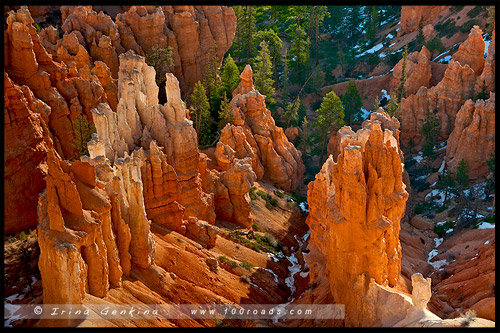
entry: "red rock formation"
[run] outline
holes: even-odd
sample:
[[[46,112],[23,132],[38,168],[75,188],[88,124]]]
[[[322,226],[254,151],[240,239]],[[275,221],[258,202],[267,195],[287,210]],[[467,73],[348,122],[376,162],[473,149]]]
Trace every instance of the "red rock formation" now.
[[[171,72],[178,78],[183,94],[189,93],[196,82],[202,79],[207,58],[213,55],[213,48],[216,47],[216,54],[220,62],[231,45],[235,33],[236,19],[232,8],[223,6],[132,6],[125,12],[117,14],[115,21],[102,12],[96,13],[91,6],[61,6],[62,18],[64,23],[62,27],[66,37],[76,32],[80,44],[84,46],[94,61],[99,60],[107,64],[111,71],[113,79],[118,77],[119,63],[118,55],[131,49],[137,54],[143,56],[151,53],[154,47],[166,48],[171,46],[174,65],[162,64],[161,73]],[[54,44],[61,45],[60,41],[53,37],[49,27],[43,31],[45,47],[56,48]]]
[[[216,153],[217,162],[223,170],[228,168],[234,158],[250,157],[252,161],[252,167],[257,176],[257,180],[261,178],[260,163],[263,167],[264,175],[275,184],[287,191],[293,191],[301,182],[305,168],[301,158],[301,153],[288,140],[282,128],[276,126],[270,112],[265,106],[265,97],[254,89],[251,66],[247,65],[240,76],[241,82],[233,93],[232,106],[231,112],[234,120],[233,124],[226,126],[217,146]]]
[[[490,88],[494,79],[491,70],[494,66],[494,53],[487,66],[488,73],[481,75],[484,66],[484,42],[481,37],[482,31],[475,25],[467,39],[460,47],[460,52],[455,53],[446,70],[443,79],[435,86],[428,89],[424,86],[419,88],[416,94],[410,95],[401,101],[402,114],[401,119],[402,143],[406,145],[411,139],[417,148],[422,144],[423,139],[420,130],[421,126],[428,112],[432,112],[437,116],[440,127],[440,136],[442,140],[446,140],[454,128],[456,114],[468,98],[475,97],[478,91],[477,87],[482,87],[482,80],[485,79],[485,83]]]
[[[147,150],[143,158],[146,164],[142,170],[145,188],[146,209],[152,220],[157,223],[185,233],[184,219],[193,216],[213,224],[215,220],[213,204],[213,194],[203,193],[199,171],[199,154],[197,146],[196,134],[191,121],[186,119],[186,110],[180,96],[178,82],[172,74],[167,74],[166,90],[168,101],[165,105],[158,105],[158,88],[155,81],[154,69],[146,65],[143,57],[135,55],[131,51],[120,55],[120,68],[118,84],[119,90],[119,100],[116,114],[105,104],[100,104],[93,114],[98,137],[89,144],[92,158],[102,155],[109,159],[111,163],[141,147]]]
[[[478,100],[475,102],[468,100],[461,108],[456,116],[454,129],[448,140],[446,152],[446,164],[447,168],[450,172],[455,173],[461,160],[467,161],[469,166],[469,175],[472,180],[484,176],[488,173],[488,167],[486,162],[495,151],[495,94],[491,93],[489,100]]]
[[[5,32],[5,69],[11,79],[18,84],[28,86],[37,98],[45,102],[51,109],[49,116],[48,126],[54,137],[54,145],[59,154],[64,157],[69,158],[74,157],[74,149],[72,145],[73,131],[71,122],[81,113],[85,114],[87,118],[91,118],[90,110],[105,100],[104,90],[96,76],[92,75],[88,67],[84,66],[79,70],[73,67],[68,68],[64,65],[53,61],[42,45],[33,25],[33,21],[27,8],[23,6],[17,12],[11,11],[7,20],[7,28]]]
[[[298,127],[290,127],[285,130],[285,134],[289,141],[294,142],[300,134],[300,128]]]
[[[459,62],[463,66],[467,64],[473,69],[476,75],[480,75],[483,70],[485,61],[484,56],[485,44],[482,35],[482,31],[476,24],[471,30],[469,34],[467,39],[460,45],[458,50],[452,55],[452,60]]]
[[[47,126],[51,110],[49,106],[39,99],[35,98],[31,90],[26,86],[21,87],[13,83],[8,74],[4,72],[4,188],[4,232],[10,233],[35,227],[37,223],[36,210],[38,195],[45,189],[45,182],[44,177],[47,171],[46,155],[53,145],[51,135]]]
[[[397,36],[401,36],[405,34],[413,32],[417,30],[421,21],[424,26],[425,26],[436,18],[447,6],[401,6],[401,14],[400,25]]]
[[[406,64],[406,73],[407,79],[404,85],[407,96],[416,93],[421,86],[430,87],[430,80],[432,76],[430,62],[430,52],[424,45],[420,52],[414,52],[408,56]],[[390,90],[393,92],[399,87],[402,68],[402,58],[394,68],[393,75],[391,82],[391,86]]]
[[[401,252],[398,235],[400,228],[399,222],[404,213],[406,201],[408,197],[402,178],[403,169],[400,154],[399,143],[392,130],[383,126],[373,115],[370,120],[365,121],[363,128],[356,133],[346,128],[340,143],[341,151],[335,164],[332,156],[326,161],[314,182],[310,183],[308,192],[309,214],[306,222],[311,228],[311,238],[308,246],[311,252],[318,251],[326,257],[326,273],[335,303],[346,304],[346,325],[350,326],[365,322],[362,311],[358,309],[360,302],[352,292],[353,285],[362,284],[358,288],[364,289],[361,279],[372,279],[378,284],[384,286],[395,286],[400,274]],[[311,281],[320,277],[311,264]],[[389,119],[386,114],[378,115]]]
[[[481,75],[477,78],[476,91],[480,93],[483,89],[483,84],[486,91],[495,91],[495,27],[492,33],[492,38],[488,48],[488,54],[485,60],[485,65]]]

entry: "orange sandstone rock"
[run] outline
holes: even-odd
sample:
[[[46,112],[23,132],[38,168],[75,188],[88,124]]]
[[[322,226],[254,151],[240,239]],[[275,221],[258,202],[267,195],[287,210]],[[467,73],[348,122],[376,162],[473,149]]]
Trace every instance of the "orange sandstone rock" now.
[[[485,44],[482,35],[482,31],[476,24],[470,31],[467,39],[460,45],[458,50],[452,55],[452,60],[459,62],[463,66],[467,64],[473,69],[476,75],[480,75],[483,70],[485,61],[484,56]]]
[[[475,179],[484,176],[488,173],[488,167],[486,163],[490,156],[495,150],[495,94],[491,93],[490,98],[484,101],[479,99],[475,102],[468,100],[461,108],[456,116],[454,129],[448,140],[446,152],[446,164],[447,168],[450,172],[455,173],[461,160],[467,161],[469,166],[469,174],[471,179]]]
[[[401,12],[400,27],[397,35],[398,37],[408,33],[415,32],[418,28],[421,21],[424,26],[426,25],[434,20],[447,6],[401,6]]]

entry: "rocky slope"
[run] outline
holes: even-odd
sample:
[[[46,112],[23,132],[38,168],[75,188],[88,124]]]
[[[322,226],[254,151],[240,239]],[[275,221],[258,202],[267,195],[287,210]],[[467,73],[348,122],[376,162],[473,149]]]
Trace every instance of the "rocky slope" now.
[[[398,36],[413,32],[418,30],[420,23],[424,26],[431,22],[442,13],[446,6],[402,6],[401,11],[400,28],[398,31]]]

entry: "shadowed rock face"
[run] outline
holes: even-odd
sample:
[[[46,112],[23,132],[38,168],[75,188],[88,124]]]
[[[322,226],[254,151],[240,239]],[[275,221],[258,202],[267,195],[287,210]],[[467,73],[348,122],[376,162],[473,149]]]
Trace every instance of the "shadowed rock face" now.
[[[439,122],[439,133],[442,140],[447,140],[454,128],[457,113],[467,100],[474,97],[484,88],[486,92],[494,91],[494,77],[493,72],[495,60],[494,51],[484,59],[485,44],[482,38],[482,32],[478,26],[474,26],[467,39],[453,56],[445,72],[442,80],[435,86],[428,88],[425,84],[419,87],[416,83],[421,80],[415,80],[410,85],[418,89],[415,94],[409,95],[401,101],[401,141],[406,146],[411,140],[418,149],[424,141],[421,132],[422,124],[428,112],[432,112]],[[494,38],[490,46],[494,44]]]
[[[241,82],[233,93],[231,114],[233,118],[233,124],[228,124],[223,130],[215,153],[218,165],[223,170],[227,170],[233,159],[238,158],[250,157],[252,166],[258,180],[265,176],[276,185],[287,191],[293,191],[301,183],[305,167],[301,158],[301,154],[286,137],[282,128],[276,126],[270,112],[266,107],[264,96],[254,89],[251,66],[247,65],[241,74]]]
[[[220,62],[230,47],[235,34],[236,18],[232,8],[224,6],[132,6],[126,11],[117,14],[115,20],[102,12],[97,13],[91,6],[61,6],[64,36],[62,40],[58,40],[51,28],[45,28],[42,32],[44,44],[59,61],[68,61],[82,59],[105,62],[110,69],[113,78],[118,79],[119,63],[119,55],[131,49],[137,54],[143,56],[151,53],[155,47],[166,48],[170,46],[172,50],[173,65],[162,64],[161,73],[171,72],[178,78],[183,95],[190,93],[197,81],[202,80],[205,66],[208,58],[214,55],[214,50]]]
[[[401,154],[397,137],[398,128],[387,128],[393,123],[385,113],[372,113],[371,119],[364,122],[362,129],[355,133],[348,127],[344,127],[340,139],[340,152],[335,163],[332,155],[325,163],[314,181],[310,183],[308,193],[309,215],[306,221],[311,230],[309,250],[320,252],[326,259],[325,273],[329,281],[335,303],[346,304],[346,313],[350,315],[345,324],[356,325],[363,321],[363,311],[355,310],[360,301],[352,292],[352,285],[359,282],[359,288],[363,289],[362,276],[383,286],[394,286],[400,274],[401,252],[399,241],[400,219],[404,215],[405,205],[408,196],[402,179],[403,169]],[[312,264],[311,269],[311,281],[319,277]],[[387,120],[382,123],[378,118]]]
[[[465,160],[468,164],[469,168],[469,175],[472,180],[484,176],[488,173],[488,167],[486,162],[495,151],[495,94],[491,93],[490,98],[486,100],[478,100],[475,102],[468,100],[461,108],[456,116],[454,129],[448,140],[446,152],[446,164],[447,168],[450,172],[455,173],[461,160]]]

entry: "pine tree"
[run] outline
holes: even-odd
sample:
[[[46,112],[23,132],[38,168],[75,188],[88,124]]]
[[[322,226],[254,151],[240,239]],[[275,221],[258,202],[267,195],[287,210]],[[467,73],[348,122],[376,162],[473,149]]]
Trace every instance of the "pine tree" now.
[[[207,97],[209,101],[210,106],[210,110],[214,112],[219,109],[220,105],[221,97],[223,88],[222,87],[222,82],[220,77],[219,60],[216,53],[215,44],[212,50],[212,55],[207,55],[207,61],[205,67],[204,77],[202,83],[205,89]]]
[[[304,157],[308,146],[308,139],[309,135],[308,130],[308,121],[306,116],[303,117],[302,127],[302,131],[299,146],[299,150],[301,150],[303,154]]]
[[[194,123],[194,127],[197,133],[197,137],[199,145],[205,145],[209,143],[209,138],[211,134],[210,123],[210,107],[204,86],[199,80],[195,85],[193,92],[190,98],[190,117]]]
[[[397,103],[399,104],[400,103],[402,99],[406,97],[405,83],[407,78],[406,71],[406,67],[408,55],[408,48],[406,45],[403,53],[402,62],[400,81],[400,84],[397,89],[396,92]]]
[[[378,12],[375,6],[372,6],[369,15],[369,20],[367,30],[367,36],[368,42],[369,40],[372,45],[375,41],[376,37],[376,30],[378,26],[379,22],[378,17]]]
[[[459,190],[461,194],[467,185],[469,178],[469,169],[468,162],[462,159],[459,163],[455,177],[455,178],[458,190],[459,188]]]
[[[223,88],[221,93],[225,93],[228,96],[232,96],[232,92],[235,90],[239,83],[240,79],[239,74],[240,76],[239,70],[233,59],[229,53],[224,62],[224,64],[221,70],[221,75],[220,75],[222,83]]]
[[[246,60],[250,59],[252,55],[251,51],[254,49],[254,35],[257,30],[255,23],[255,14],[256,10],[255,6],[245,6],[244,9],[244,37],[246,40]]]
[[[73,142],[72,146],[76,151],[75,155],[75,159],[79,159],[82,155],[89,155],[87,144],[92,138],[92,134],[96,132],[96,129],[93,123],[88,121],[86,117],[81,113],[75,118],[75,119],[72,123],[74,134]]]
[[[255,89],[261,93],[266,96],[267,101],[271,104],[275,104],[276,103],[273,97],[275,92],[273,85],[274,84],[272,68],[272,64],[267,42],[262,41],[260,45],[260,49],[258,54],[253,60],[253,73],[255,84]]]
[[[297,97],[295,101],[292,103],[288,104],[282,117],[284,119],[285,123],[285,128],[287,128],[291,125],[289,124],[297,122],[298,118],[298,110],[300,106],[301,102],[300,97]]]
[[[232,119],[231,108],[231,104],[229,100],[228,100],[226,95],[224,92],[219,112],[219,117],[218,128],[219,130],[223,129],[226,125],[227,124],[232,122],[233,118]]]
[[[428,110],[425,118],[422,123],[421,132],[424,138],[424,143],[422,148],[422,152],[424,157],[429,157],[433,155],[433,151],[434,147],[437,143],[438,139],[438,133],[439,135],[438,129],[439,123],[437,119],[433,113]]]
[[[362,101],[354,79],[351,79],[348,84],[346,92],[342,99],[344,107],[345,113],[345,123],[351,124],[356,117],[357,114],[359,113],[362,106]]]
[[[451,174],[450,174],[446,169],[442,175],[441,175],[436,183],[436,189],[444,190],[445,192],[445,197],[443,203],[443,207],[447,205],[446,204],[448,199],[448,195],[456,185],[455,180]]]
[[[423,22],[422,17],[419,22],[418,30],[418,34],[416,40],[415,47],[415,51],[419,51],[425,43],[425,38],[423,32]]]
[[[396,97],[394,93],[391,93],[389,102],[387,104],[386,109],[387,115],[388,113],[391,117],[395,117],[401,120],[401,112],[400,103],[398,102]]]
[[[245,21],[244,10],[242,6],[233,6],[233,7],[237,21],[236,23],[236,27],[235,36],[233,42],[233,46],[237,51],[238,62],[241,62],[241,55],[244,44],[244,31]]]
[[[336,130],[344,125],[344,108],[341,100],[332,90],[326,94],[318,110],[316,110],[317,115],[317,119],[315,125],[319,130],[320,134],[323,139],[319,163],[323,163],[324,150],[325,150],[328,137],[328,132],[331,131]]]
[[[302,82],[305,80],[305,66],[309,59],[309,50],[310,40],[307,36],[306,32],[302,28],[296,24],[292,24],[289,28],[290,38],[292,44],[289,49],[289,58],[292,65],[299,77]]]
[[[311,16],[314,20],[315,32],[315,50],[316,66],[318,65],[319,61],[319,30],[320,26],[322,26],[324,21],[327,16],[328,18],[330,14],[328,10],[327,6],[312,6],[311,12]]]
[[[272,61],[272,68],[274,75],[274,79],[276,85],[279,82],[277,74],[278,70],[277,71],[278,65],[282,65],[282,59],[281,50],[283,45],[282,41],[275,30],[271,29],[266,29],[257,32],[255,36],[258,45],[263,41],[267,41],[269,51]]]
[[[379,107],[380,107],[380,98],[377,96],[379,95],[377,95],[374,100],[373,111],[373,112],[377,112]]]
[[[297,25],[302,28],[307,27],[310,11],[310,7],[308,6],[289,6],[289,14],[288,19],[297,21]]]

